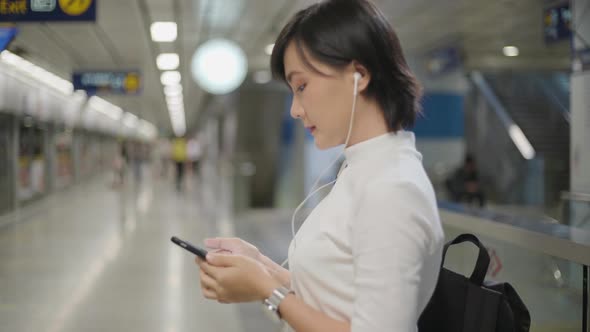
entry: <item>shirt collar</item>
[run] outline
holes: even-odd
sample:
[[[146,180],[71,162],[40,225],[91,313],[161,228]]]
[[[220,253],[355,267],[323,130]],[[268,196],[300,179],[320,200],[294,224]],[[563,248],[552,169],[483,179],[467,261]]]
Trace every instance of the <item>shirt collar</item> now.
[[[347,164],[357,163],[364,160],[378,156],[384,153],[390,153],[404,148],[408,148],[415,151],[415,135],[411,132],[401,130],[396,133],[391,132],[363,141],[347,148],[346,148],[344,152]]]

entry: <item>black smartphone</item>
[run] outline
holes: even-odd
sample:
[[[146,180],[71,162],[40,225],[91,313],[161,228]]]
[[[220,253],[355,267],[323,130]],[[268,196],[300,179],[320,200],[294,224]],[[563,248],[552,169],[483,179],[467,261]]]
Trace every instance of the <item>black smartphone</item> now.
[[[187,242],[180,239],[175,236],[174,235],[171,239],[172,242],[192,253],[204,260],[206,260],[207,250],[204,249]]]

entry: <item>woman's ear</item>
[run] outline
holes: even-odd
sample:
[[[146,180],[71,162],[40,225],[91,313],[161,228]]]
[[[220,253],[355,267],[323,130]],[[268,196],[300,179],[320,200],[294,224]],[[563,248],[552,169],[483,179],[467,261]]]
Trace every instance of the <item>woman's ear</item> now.
[[[361,76],[358,82],[358,92],[360,93],[364,92],[367,88],[370,82],[371,78],[370,72],[366,69],[366,67],[359,63],[353,60],[352,67],[353,72],[358,72]]]

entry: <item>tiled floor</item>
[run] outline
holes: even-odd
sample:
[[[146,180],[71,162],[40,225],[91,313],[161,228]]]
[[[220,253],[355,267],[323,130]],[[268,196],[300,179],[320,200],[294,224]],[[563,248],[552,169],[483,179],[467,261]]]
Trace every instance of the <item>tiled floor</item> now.
[[[123,193],[110,188],[107,177],[98,177],[71,189],[56,194],[29,218],[0,228],[0,332],[44,331],[48,332],[69,331],[159,331],[163,332],[206,331],[243,332],[238,306],[223,305],[203,299],[198,288],[198,270],[191,255],[169,242],[171,235],[181,236],[188,240],[198,242],[217,231],[210,228],[211,223],[201,217],[199,202],[194,191],[181,194],[174,192],[172,182],[145,183],[138,188],[127,188]]]
[[[172,234],[198,244],[207,236],[236,235],[249,241],[278,263],[284,259],[291,236],[290,220],[292,211],[272,210],[247,211],[231,218],[223,197],[230,199],[231,186],[215,186],[215,170],[204,168],[201,184],[190,178],[183,194],[176,192],[171,179],[150,180],[148,175],[140,186],[130,185],[123,190],[110,188],[108,175],[96,177],[26,208],[9,222],[0,222],[0,332],[15,332],[155,331],[162,332],[272,332],[280,330],[263,313],[260,304],[223,305],[203,299],[198,286],[198,271],[191,255],[170,243]],[[510,281],[517,289],[531,310],[533,321],[532,332],[581,331],[581,296],[578,287],[559,287],[552,277],[557,265],[566,277],[574,267],[539,254],[523,252],[516,248],[488,242],[503,261],[503,269],[497,278]],[[464,266],[474,258],[461,254],[446,261],[452,266]]]

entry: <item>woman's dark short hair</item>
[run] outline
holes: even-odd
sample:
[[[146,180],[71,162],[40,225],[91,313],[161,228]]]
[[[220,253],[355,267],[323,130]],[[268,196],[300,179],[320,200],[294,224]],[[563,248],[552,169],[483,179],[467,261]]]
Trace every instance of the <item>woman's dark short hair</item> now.
[[[371,75],[371,80],[365,92],[365,96],[375,98],[383,110],[390,131],[413,126],[417,114],[420,110],[419,101],[421,94],[421,88],[406,62],[398,37],[382,13],[369,0],[326,0],[313,5],[296,13],[283,29],[276,40],[271,59],[271,69],[275,78],[286,82],[284,67],[284,57],[286,49],[290,42],[294,41],[299,55],[307,67],[322,75],[310,62],[305,55],[304,49],[315,59],[335,68],[343,68],[354,61],[364,66]]]

